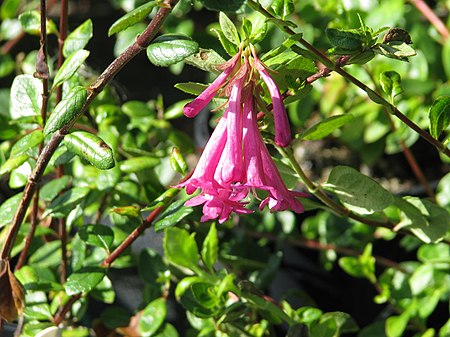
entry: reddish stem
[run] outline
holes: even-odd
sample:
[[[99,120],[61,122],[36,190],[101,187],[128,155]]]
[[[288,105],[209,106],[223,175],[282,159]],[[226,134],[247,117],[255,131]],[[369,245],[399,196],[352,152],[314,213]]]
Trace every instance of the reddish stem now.
[[[450,34],[449,30],[443,22],[437,16],[426,3],[425,1],[421,0],[410,0],[411,2],[422,14],[436,29],[440,34],[444,40],[445,41],[449,38]]]

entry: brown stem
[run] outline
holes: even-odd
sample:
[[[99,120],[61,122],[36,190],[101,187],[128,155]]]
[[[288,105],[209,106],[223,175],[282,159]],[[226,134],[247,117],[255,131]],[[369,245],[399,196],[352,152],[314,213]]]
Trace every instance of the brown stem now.
[[[172,9],[179,0],[166,0],[163,6],[157,13],[145,30],[136,40],[136,41],[114,60],[111,64],[99,77],[92,86],[90,92],[81,112],[85,112],[96,96],[99,94],[106,84],[110,82],[121,69],[139,53],[145,49],[155,36]],[[76,119],[54,133],[48,143],[47,143],[37,161],[36,166],[30,176],[26,185],[20,202],[12,222],[3,247],[1,253],[0,258],[6,259],[9,258],[10,253],[19,229],[22,223],[32,196],[37,184],[42,177],[43,173],[49,162],[51,157],[64,137],[69,131]]]
[[[61,5],[60,22],[59,26],[58,49],[58,59],[57,68],[59,69],[62,65],[64,61],[63,49],[64,43],[68,33],[68,7],[69,3],[68,0],[61,0]],[[62,85],[57,88],[56,95],[56,103],[60,102],[62,98]]]
[[[102,262],[101,266],[105,267],[109,267],[128,247],[130,247],[133,242],[149,227],[150,227],[155,218],[158,216],[165,207],[159,206],[153,210],[141,224],[133,230],[130,234],[111,254]]]
[[[443,22],[437,16],[426,3],[425,1],[421,0],[409,0],[436,29],[439,32],[445,42],[448,38],[449,38],[450,34],[449,30]]]
[[[62,307],[60,309],[55,316],[53,320],[54,325],[57,326],[62,323],[66,315],[71,309],[73,305],[77,300],[81,298],[81,294],[77,294],[70,297],[66,304]]]
[[[49,96],[49,73],[47,61],[47,36],[46,23],[47,17],[46,13],[47,9],[46,0],[40,0],[40,18],[41,22],[40,31],[40,48],[37,56],[35,77],[41,78],[43,90],[42,94],[41,117],[44,125],[46,121]],[[24,248],[21,253],[17,264],[15,268],[17,270],[21,268],[24,263],[38,224],[39,222],[38,216],[39,200],[39,187],[37,186],[34,198],[33,207],[31,214],[31,227],[26,239]],[[42,142],[39,146],[39,154],[42,154],[43,146]]]
[[[15,267],[15,270],[19,270],[24,264],[26,259],[27,254],[31,245],[38,223],[39,196],[38,198],[39,192],[39,188],[37,188],[34,196],[33,201],[32,209],[30,217],[31,221],[31,226],[30,231],[27,236],[26,238],[24,247],[19,256],[18,261]]]

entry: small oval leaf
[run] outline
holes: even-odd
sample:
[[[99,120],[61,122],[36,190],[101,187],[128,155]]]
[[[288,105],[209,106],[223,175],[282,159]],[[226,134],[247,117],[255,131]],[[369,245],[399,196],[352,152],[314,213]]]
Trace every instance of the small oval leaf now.
[[[26,135],[14,144],[11,150],[11,157],[17,156],[22,154],[26,152],[30,149],[38,145],[42,142],[44,138],[41,130],[36,130]]]
[[[65,136],[64,143],[68,150],[72,152],[86,160],[98,169],[105,170],[113,168],[115,164],[113,153],[111,148],[99,137],[86,131],[77,131]]]
[[[28,155],[24,153],[25,154],[18,155],[20,156],[10,158],[5,162],[3,164],[0,168],[0,175],[10,172],[15,169],[19,167],[28,159]]]
[[[298,138],[305,140],[318,140],[322,139],[330,134],[334,131],[353,119],[353,115],[349,114],[339,115],[330,117],[316,124],[298,136]]]
[[[139,330],[142,336],[153,336],[160,327],[164,321],[166,317],[167,311],[166,300],[163,298],[158,298],[147,305],[144,309],[140,318],[139,323]]]
[[[73,273],[69,276],[65,285],[64,286],[66,293],[70,296],[81,293],[87,293],[91,291],[96,286],[101,282],[105,275],[105,269],[98,267],[85,267]]]
[[[63,54],[65,58],[69,57],[72,53],[80,50],[84,48],[92,37],[93,35],[93,27],[92,20],[88,19],[69,34],[64,43],[63,50]]]
[[[54,80],[53,86],[54,88],[60,85],[64,82],[71,78],[78,69],[84,62],[86,60],[90,53],[89,51],[83,49],[74,52],[65,60],[61,67],[56,74]]]
[[[168,34],[157,37],[147,49],[147,56],[152,63],[157,66],[164,66],[166,67],[179,62],[183,60],[187,57],[197,52],[199,48],[198,43],[186,36],[183,35]]]
[[[436,99],[431,107],[429,112],[430,128],[430,133],[434,138],[438,138],[442,131],[446,129],[450,124],[450,96],[441,96]]]
[[[108,36],[110,36],[124,30],[133,25],[145,19],[150,13],[156,5],[158,1],[150,1],[136,8],[130,12],[126,14],[114,22],[111,26],[108,31]]]
[[[16,76],[11,87],[10,98],[11,101],[10,112],[12,118],[16,119],[27,116],[35,116],[39,114],[42,101],[42,84],[40,80],[30,75],[25,74]]]
[[[157,158],[145,156],[141,157],[136,157],[125,160],[120,163],[120,170],[125,173],[131,173],[136,172],[147,169],[152,168],[156,166],[160,163],[160,160]]]
[[[108,251],[113,243],[114,239],[114,234],[111,228],[107,226],[103,225],[98,225],[90,224],[84,226],[79,229],[78,234],[81,239],[87,243],[94,246],[102,248]]]
[[[58,130],[75,118],[82,112],[82,108],[86,100],[87,96],[87,91],[84,87],[76,86],[69,93],[66,98],[61,101],[55,108],[53,112],[50,116],[44,128],[44,135],[47,135]]]
[[[326,185],[324,186],[334,192],[342,203],[350,210],[360,214],[369,214],[383,210],[394,202],[394,198],[392,194],[386,190],[374,180],[369,177],[362,174],[358,171],[348,166],[337,166],[331,171]]]

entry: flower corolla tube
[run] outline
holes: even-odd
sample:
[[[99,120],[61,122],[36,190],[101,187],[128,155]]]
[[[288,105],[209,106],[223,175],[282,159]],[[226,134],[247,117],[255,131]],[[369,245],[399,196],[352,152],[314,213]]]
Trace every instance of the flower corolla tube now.
[[[226,108],[207,144],[191,177],[176,187],[184,187],[189,195],[200,189],[200,193],[186,202],[186,206],[203,205],[203,214],[201,221],[216,219],[221,223],[229,219],[232,212],[239,214],[248,214],[254,212],[246,207],[250,196],[260,200],[259,208],[262,209],[267,205],[271,211],[291,210],[299,214],[305,210],[297,197],[305,197],[304,193],[288,190],[262,138],[257,124],[256,91],[257,80],[262,79],[266,85],[272,100],[275,134],[275,144],[282,147],[288,146],[291,139],[290,127],[280,91],[265,66],[253,50],[251,56],[241,50],[232,58],[220,67],[222,73],[195,99],[184,107],[184,114],[193,119],[219,92],[228,98]],[[264,191],[265,198],[261,201],[256,195],[257,190]]]

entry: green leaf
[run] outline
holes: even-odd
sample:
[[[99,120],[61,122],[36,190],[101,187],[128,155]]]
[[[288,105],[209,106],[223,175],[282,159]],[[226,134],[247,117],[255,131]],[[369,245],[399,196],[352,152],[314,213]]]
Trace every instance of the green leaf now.
[[[0,78],[8,76],[11,72],[12,73],[15,68],[16,64],[15,62],[9,54],[0,54]]]
[[[179,83],[175,84],[175,88],[176,88],[186,93],[194,95],[198,95],[206,89],[209,86],[202,83],[188,82],[184,82],[186,83]]]
[[[409,279],[409,284],[413,295],[418,295],[431,286],[434,280],[434,267],[430,264],[425,264],[418,267],[414,272]]]
[[[144,157],[136,157],[125,160],[121,162],[120,163],[120,170],[125,173],[131,173],[149,169],[154,167],[158,165],[160,163],[160,159],[158,158],[146,156],[146,157],[142,156]]]
[[[372,49],[384,56],[395,59],[406,61],[408,57],[414,56],[416,55],[416,51],[406,43],[398,41],[394,41],[387,44],[382,43],[377,46],[379,47]]]
[[[386,323],[385,329],[386,335],[388,337],[401,337],[406,328],[407,325],[409,320],[409,316],[406,312],[399,316],[392,316],[387,318]]]
[[[403,89],[401,85],[401,78],[399,74],[395,71],[387,71],[380,74],[380,82],[383,90],[389,97],[392,104],[393,102],[395,97],[398,95],[403,93]]]
[[[16,142],[11,149],[10,157],[14,157],[20,155],[37,146],[37,145],[41,144],[44,138],[41,130],[36,130],[26,135]]]
[[[221,0],[201,0],[201,2],[204,6],[210,10],[218,11],[231,12],[237,12],[240,8],[244,6],[246,0],[229,0],[225,1]]]
[[[40,246],[30,257],[29,262],[36,268],[53,267],[57,266],[60,262],[61,256],[61,240],[55,240],[57,241],[48,242],[44,245]]]
[[[111,329],[115,329],[119,327],[125,327],[129,325],[130,317],[129,312],[125,308],[113,306],[109,306],[109,307],[105,309],[102,313],[100,317],[103,323],[107,328]]]
[[[67,187],[69,182],[71,178],[70,176],[62,176],[62,177],[55,179],[50,180],[50,181],[41,187],[39,195],[44,201],[50,201],[54,199],[59,193]]]
[[[436,99],[433,103],[431,107],[429,112],[430,128],[430,133],[434,138],[438,138],[442,131],[446,129],[450,124],[450,96],[441,96]]]
[[[106,275],[102,280],[90,293],[90,295],[96,299],[108,304],[112,304],[114,302],[115,298],[115,293],[112,282],[111,281]]]
[[[159,281],[161,283],[161,278],[168,270],[168,268],[159,254],[150,248],[145,248],[147,249],[142,250],[139,256],[138,267],[138,271],[141,278],[146,282],[150,284],[154,284]]]
[[[64,57],[68,58],[71,54],[80,50],[84,49],[93,35],[93,27],[92,20],[88,19],[68,35],[64,42],[63,49],[63,53]]]
[[[169,323],[165,323],[159,330],[157,334],[153,336],[158,337],[178,337],[179,335],[176,329],[173,325]]]
[[[121,108],[123,112],[124,113],[131,118],[136,117],[145,117],[154,116],[154,112],[147,103],[140,101],[129,101],[122,104]]]
[[[139,206],[125,206],[121,207],[113,207],[110,211],[110,212],[126,216],[132,218],[140,218],[141,216],[141,210]]]
[[[341,127],[350,121],[354,119],[353,115],[349,114],[342,115],[332,116],[316,124],[302,133],[296,136],[300,139],[307,140],[318,140],[322,139],[330,134],[335,130]]]
[[[417,254],[418,260],[422,262],[431,264],[438,268],[447,269],[450,265],[450,246],[446,243],[440,243],[436,244],[422,245],[418,250]]]
[[[12,118],[16,119],[27,116],[35,116],[40,114],[40,112],[42,101],[42,84],[40,80],[30,75],[17,75],[15,78],[11,87],[10,100],[11,98],[10,113]]]
[[[111,26],[108,31],[108,36],[110,36],[126,29],[131,26],[135,25],[135,24],[140,22],[146,18],[158,3],[158,1],[150,1],[142,5],[129,12],[114,22]]]
[[[70,79],[84,62],[86,60],[90,53],[89,51],[82,49],[74,52],[65,60],[61,67],[56,74],[54,80],[53,85],[53,89]]]
[[[446,337],[450,336],[450,317],[447,322],[443,325],[439,331],[439,337]]]
[[[65,192],[52,201],[49,207],[45,211],[42,217],[45,217],[51,215],[54,217],[66,217],[72,209],[73,209],[84,200],[90,191],[90,187],[75,187]]]
[[[13,218],[22,197],[22,193],[18,193],[4,201],[0,206],[0,228],[5,227],[3,226],[9,225]]]
[[[165,256],[169,262],[175,265],[187,268],[196,271],[198,268],[199,257],[197,245],[194,238],[195,234],[189,235],[188,231],[174,227],[170,227],[165,229],[164,241],[163,242]]]
[[[101,282],[105,275],[105,269],[98,267],[85,267],[72,273],[68,278],[64,286],[66,293],[70,296],[75,295],[81,293],[89,293],[93,289]]]
[[[287,16],[295,11],[295,8],[293,0],[273,0],[275,1],[271,4],[275,14],[279,16],[284,20],[286,16]]]
[[[237,30],[234,24],[228,17],[225,13],[221,12],[219,14],[219,21],[222,32],[227,40],[237,46],[240,42],[240,38]]]
[[[188,37],[183,35],[166,34],[158,37],[147,48],[147,56],[152,63],[157,66],[168,66],[183,61],[187,57],[197,52],[199,48],[198,43]]]
[[[238,51],[238,47],[232,42],[227,39],[223,32],[219,29],[211,29],[218,37],[224,49],[230,56],[235,55]]]
[[[213,264],[217,261],[218,255],[218,243],[217,230],[215,224],[216,223],[212,223],[209,231],[203,243],[202,249],[201,253],[203,261],[206,267],[211,271],[213,270]]]
[[[15,17],[20,6],[21,0],[4,0],[0,8],[0,17],[2,20]]]
[[[44,135],[47,135],[56,131],[60,129],[78,117],[81,113],[85,102],[87,98],[87,91],[84,87],[80,86],[76,86],[71,90],[63,100],[58,103],[53,112],[50,116],[44,128]]]
[[[263,40],[267,33],[268,28],[267,23],[267,18],[263,15],[261,13],[254,11],[256,12],[251,13],[248,18],[252,25],[252,32],[249,38],[249,39],[251,43],[255,44],[262,41]]]
[[[154,227],[156,232],[160,231],[168,227],[174,226],[187,216],[193,212],[193,208],[184,206],[185,200],[178,200],[172,203],[171,203],[169,207],[162,213],[158,220],[154,223]]]
[[[351,51],[358,50],[362,49],[364,38],[360,33],[353,30],[343,30],[332,28],[327,28],[325,32],[328,39],[334,47],[336,47]]]
[[[350,167],[344,166],[335,166],[330,174],[327,182],[324,186],[334,192],[342,203],[350,210],[359,214],[371,214],[377,211],[381,211],[390,205],[394,202],[394,198],[391,193],[386,190],[374,180],[362,174],[358,171]]]
[[[137,35],[141,34],[147,26],[143,23],[137,23],[136,25],[132,26],[125,30],[118,33],[116,42],[114,46],[114,54],[116,57],[132,44],[135,42]]]
[[[114,156],[111,148],[98,136],[86,131],[75,131],[65,136],[64,143],[68,150],[74,153],[84,159],[97,168],[101,170],[107,170],[113,168],[115,165]]]
[[[81,239],[88,244],[105,249],[108,253],[114,241],[114,233],[110,227],[102,225],[89,224],[83,226],[79,229],[78,234]]]
[[[199,48],[199,51],[185,58],[184,62],[188,64],[196,67],[202,70],[209,72],[218,73],[217,66],[226,62],[217,52],[212,49],[207,49]]]
[[[448,77],[446,78],[450,78],[450,39],[447,39],[444,44],[443,48],[442,49],[442,61],[446,76]]]
[[[358,327],[356,323],[351,316],[343,312],[330,312],[322,315],[319,321],[312,323],[310,331],[311,336],[323,337],[327,336],[331,337],[340,336],[341,334],[350,333],[358,331]]]
[[[0,176],[4,174],[8,173],[16,169],[22,165],[22,164],[28,160],[29,156],[26,154],[22,154],[15,157],[10,158],[6,161],[4,162],[0,168]]]
[[[34,35],[40,35],[40,13],[37,11],[27,11],[29,12],[22,13],[19,17],[20,22],[24,30],[28,33]],[[56,25],[51,20],[47,20],[46,26],[47,34],[52,34],[58,32]]]
[[[143,337],[153,336],[156,332],[161,326],[165,320],[167,312],[166,302],[165,298],[158,298],[147,305],[144,309],[140,318],[139,323],[139,331]]]

